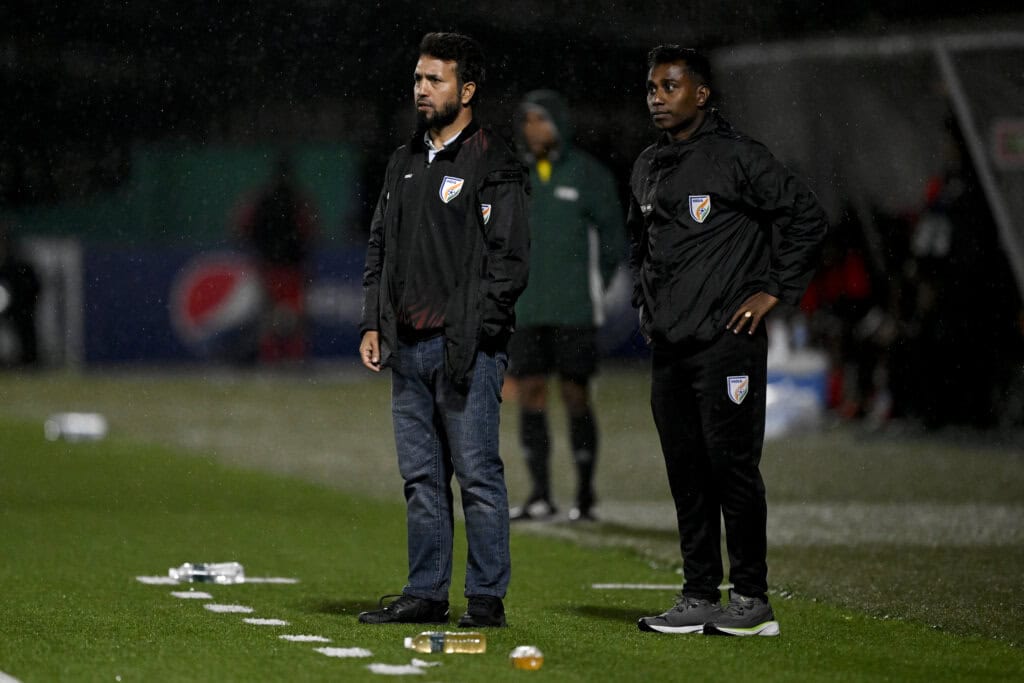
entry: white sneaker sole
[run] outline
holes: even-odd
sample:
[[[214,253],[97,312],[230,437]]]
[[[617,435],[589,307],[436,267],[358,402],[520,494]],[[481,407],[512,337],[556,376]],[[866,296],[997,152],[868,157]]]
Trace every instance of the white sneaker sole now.
[[[638,626],[641,631],[656,632],[674,634],[704,633],[704,625],[691,625],[675,627],[664,625],[651,624],[641,619],[638,622]]]
[[[767,621],[753,627],[743,628],[726,627],[710,623],[705,625],[703,631],[704,635],[726,635],[742,637],[757,636],[771,637],[780,635],[780,629],[778,621]]]

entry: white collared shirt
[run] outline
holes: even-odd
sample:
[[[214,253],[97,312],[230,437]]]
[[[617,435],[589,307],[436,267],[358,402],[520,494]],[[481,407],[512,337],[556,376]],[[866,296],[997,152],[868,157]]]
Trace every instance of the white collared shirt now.
[[[428,152],[428,163],[432,163],[436,154],[448,146],[456,140],[462,131],[460,130],[447,140],[439,147],[435,147],[428,130],[424,135],[424,142]]]

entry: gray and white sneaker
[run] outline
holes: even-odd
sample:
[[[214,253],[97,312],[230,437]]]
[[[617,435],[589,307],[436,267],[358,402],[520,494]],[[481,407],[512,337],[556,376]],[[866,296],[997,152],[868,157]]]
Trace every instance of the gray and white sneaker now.
[[[780,632],[779,624],[767,599],[743,596],[731,590],[729,603],[717,618],[708,620],[702,632],[706,635],[759,636],[778,636]]]
[[[720,605],[704,599],[684,596],[680,593],[677,597],[676,603],[672,608],[660,615],[640,618],[638,622],[638,628],[642,631],[678,634],[695,633],[702,633],[705,623],[720,618],[723,613]]]

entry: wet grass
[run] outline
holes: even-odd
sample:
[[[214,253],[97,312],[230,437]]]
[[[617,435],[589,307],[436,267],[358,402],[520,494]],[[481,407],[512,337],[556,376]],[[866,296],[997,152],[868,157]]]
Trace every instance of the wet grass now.
[[[5,551],[0,558],[0,583],[5,591],[0,633],[0,670],[23,680],[127,681],[136,680],[370,680],[367,661],[402,665],[412,658],[400,642],[420,629],[406,626],[368,627],[356,623],[356,612],[373,606],[380,593],[399,589],[404,573],[404,512],[401,504],[376,501],[293,479],[224,467],[210,457],[115,436],[100,443],[68,444],[43,442],[37,424],[0,419],[0,523]],[[514,535],[515,580],[507,600],[510,628],[488,631],[488,652],[478,656],[420,656],[442,666],[428,670],[428,680],[503,681],[530,675],[561,681],[663,679],[667,670],[708,680],[746,680],[757,661],[757,680],[935,681],[1019,678],[1024,672],[1022,651],[990,638],[945,633],[910,619],[880,619],[862,609],[778,594],[773,601],[783,629],[783,637],[742,640],[645,634],[634,627],[636,617],[665,609],[672,592],[593,590],[592,582],[671,583],[677,576],[671,568],[616,547],[593,548],[520,532]],[[133,577],[161,573],[185,560],[242,560],[249,575],[299,577],[298,585],[195,586],[211,593],[215,601],[253,607],[253,616],[286,619],[286,628],[245,625],[240,614],[210,614],[199,601],[171,597],[177,587],[142,585]],[[364,647],[374,654],[369,660],[327,658],[314,650],[321,644],[284,642],[277,637],[283,633],[322,635],[335,647]],[[537,644],[545,653],[545,666],[535,675],[511,670],[506,653],[519,644]],[[452,590],[453,611],[458,615],[466,601]],[[456,557],[465,556],[459,528]]]
[[[344,367],[306,374],[147,373],[0,375],[0,417],[18,420],[24,445],[41,441],[42,422],[49,413],[72,410],[102,411],[110,420],[113,438],[104,444],[128,443],[116,480],[119,490],[131,492],[134,480],[148,480],[156,466],[144,457],[132,465],[136,449],[157,445],[171,466],[156,467],[157,477],[180,471],[210,472],[214,462],[255,472],[269,472],[323,485],[326,508],[377,510],[391,519],[356,556],[372,555],[378,571],[353,590],[330,571],[347,537],[374,529],[361,515],[345,511],[337,525],[318,517],[315,521],[332,539],[309,538],[303,565],[323,588],[300,599],[305,605],[333,603],[342,614],[400,586],[381,586],[380,566],[403,562],[404,543],[380,543],[381,538],[401,538],[401,484],[395,467],[388,400],[389,382]],[[894,545],[860,542],[839,532],[831,543],[772,545],[769,558],[776,599],[795,596],[779,605],[787,643],[794,630],[844,647],[863,629],[904,634],[903,629],[954,639],[928,645],[963,652],[948,643],[992,643],[1019,665],[1024,635],[1024,605],[1016,598],[1024,549],[1016,539],[979,544],[973,539],[926,536],[915,542]],[[762,462],[771,505],[873,504],[1000,505],[1019,516],[1024,508],[1024,448],[995,434],[919,434],[902,430],[872,435],[849,426],[768,443]],[[558,541],[517,533],[515,589],[546,596],[522,602],[524,621],[552,619],[550,610],[562,610],[570,633],[573,616],[588,615],[609,626],[609,648],[623,650],[661,648],[621,627],[642,612],[663,609],[671,597],[663,594],[596,595],[578,592],[582,583],[567,563],[553,571],[575,582],[568,605],[555,608],[533,555],[580,552],[572,561],[585,567],[609,553],[625,565],[593,580],[633,582],[649,572],[652,583],[678,582],[678,544],[672,530],[619,519],[585,528],[557,525],[538,534],[557,533]],[[598,381],[595,393],[603,446],[598,485],[603,501],[667,502],[669,497],[647,401],[647,380],[642,368],[607,368]],[[205,542],[193,548],[234,548],[207,530],[213,517],[231,512],[202,502],[212,493],[192,477],[163,503],[163,513],[144,518],[158,538],[195,532]],[[62,539],[46,526],[77,516],[81,501],[69,506],[45,495],[56,470],[48,466],[28,471],[16,490],[43,514],[31,539]],[[280,557],[279,571],[287,571],[290,541],[282,521],[305,527],[294,512],[272,506],[255,517],[275,547],[260,547],[260,557]],[[503,445],[512,500],[524,496],[528,487],[515,436],[515,404],[507,401],[503,414]],[[555,494],[567,505],[574,483],[562,412],[553,405]],[[126,526],[123,534],[103,532],[104,557],[115,557],[139,540]],[[181,539],[151,571],[161,571],[191,555]],[[75,629],[84,616],[51,605],[46,616]],[[256,533],[252,522],[233,511],[227,524],[232,536]],[[85,516],[78,533],[124,523]],[[13,581],[23,565],[5,553],[6,576]],[[694,655],[722,657],[717,645],[701,644]],[[970,677],[972,672],[954,667],[938,678]],[[0,502],[4,525],[11,523],[10,502]],[[58,585],[79,585],[69,572],[58,577]],[[87,552],[86,543],[68,543],[65,548]],[[789,622],[806,608],[808,621]],[[358,492],[358,505],[339,493]],[[862,667],[851,679],[871,678]],[[884,666],[901,666],[880,654]],[[259,500],[252,490],[239,498]],[[578,541],[572,551],[561,539]],[[113,505],[121,494],[107,491]]]

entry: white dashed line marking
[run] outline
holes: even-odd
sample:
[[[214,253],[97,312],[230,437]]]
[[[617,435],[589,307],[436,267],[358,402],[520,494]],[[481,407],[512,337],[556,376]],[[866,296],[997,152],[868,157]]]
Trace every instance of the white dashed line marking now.
[[[322,636],[314,635],[286,635],[277,636],[281,639],[296,642],[323,642],[321,643],[331,642],[330,639]]]
[[[411,665],[422,668],[426,668],[438,666],[441,666],[442,662],[436,661],[425,661],[417,658],[411,660]]]
[[[167,576],[136,576],[136,580],[143,584],[154,585],[177,585],[178,581]]]
[[[205,604],[204,608],[210,611],[218,613],[252,613],[254,609],[246,606],[234,604],[218,604]]]
[[[242,619],[244,622],[249,624],[263,626],[286,626],[290,624],[290,622],[281,619],[271,618],[255,618],[250,617]]]
[[[413,665],[394,665],[379,663],[373,663],[366,666],[370,671],[376,674],[389,675],[421,675],[425,674],[424,669]]]
[[[351,658],[363,658],[372,656],[372,652],[366,649],[354,647],[352,648],[326,647],[321,647],[314,650],[330,657]]]
[[[299,578],[285,577],[246,577],[243,583],[260,584],[296,584],[300,582]],[[141,583],[151,585],[177,585],[188,582],[182,582],[168,576],[157,575],[155,576],[135,576],[136,580]]]

